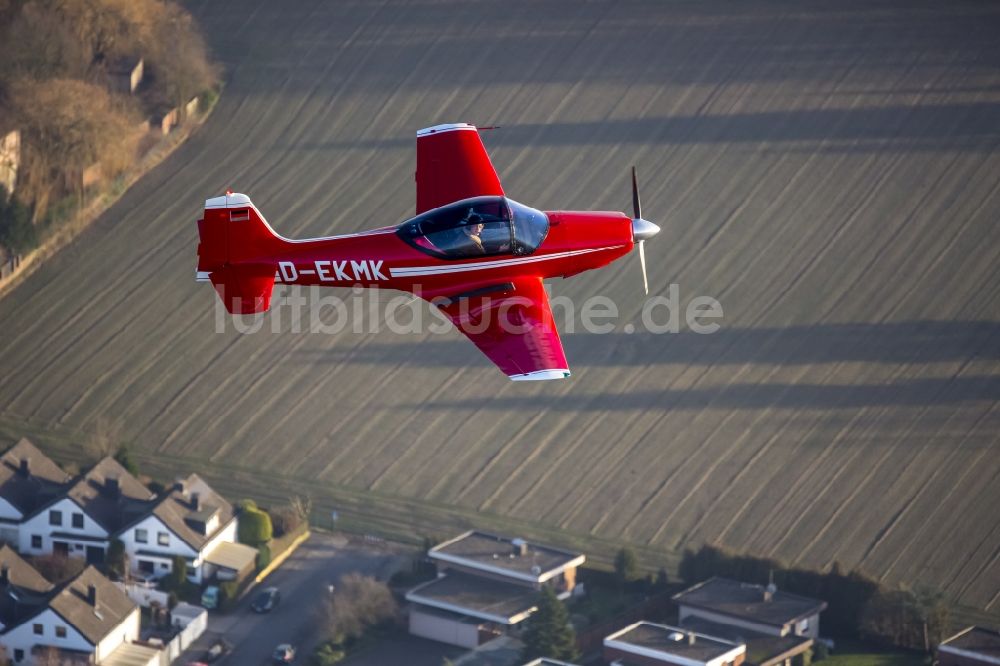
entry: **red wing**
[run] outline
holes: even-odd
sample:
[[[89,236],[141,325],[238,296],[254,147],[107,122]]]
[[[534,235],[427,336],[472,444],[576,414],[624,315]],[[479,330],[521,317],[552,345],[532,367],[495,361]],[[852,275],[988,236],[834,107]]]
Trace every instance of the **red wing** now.
[[[465,124],[438,125],[417,132],[416,214],[463,199],[478,196],[504,194],[500,181],[482,143],[478,131],[474,126]]]
[[[436,301],[441,309],[456,327],[463,333],[512,380],[529,380],[562,379],[570,376],[566,359],[541,278],[525,277],[509,283],[478,289],[465,295],[458,294],[445,303]]]

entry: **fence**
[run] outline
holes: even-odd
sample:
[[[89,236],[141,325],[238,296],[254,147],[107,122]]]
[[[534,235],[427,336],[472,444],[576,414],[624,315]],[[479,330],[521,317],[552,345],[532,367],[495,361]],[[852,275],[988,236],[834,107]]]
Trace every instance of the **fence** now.
[[[126,584],[118,582],[116,585],[125,592],[128,597],[136,603],[143,607],[149,607],[154,603],[164,608],[168,606],[169,595],[165,592],[137,584]]]
[[[157,636],[149,638],[143,643],[160,649],[160,666],[168,666],[175,660],[204,633],[207,627],[207,612],[204,608],[180,602],[173,610],[171,616],[173,624],[172,632],[175,632],[169,640],[165,640],[165,636],[157,631]]]

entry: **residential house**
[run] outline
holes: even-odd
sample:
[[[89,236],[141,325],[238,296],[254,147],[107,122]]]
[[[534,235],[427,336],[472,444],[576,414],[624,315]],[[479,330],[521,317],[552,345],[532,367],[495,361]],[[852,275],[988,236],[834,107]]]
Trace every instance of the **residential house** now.
[[[19,545],[20,528],[23,521],[41,507],[48,504],[68,490],[71,477],[27,439],[22,439],[0,457],[0,540],[15,547]]]
[[[113,661],[115,653],[139,638],[140,608],[92,565],[65,584],[53,586],[11,549],[6,546],[0,549],[0,622],[4,623],[0,635],[0,643],[14,664],[33,664],[38,657],[53,649],[58,651],[60,663],[100,664]],[[146,652],[150,657],[142,666],[153,661],[153,654]]]
[[[0,534],[21,553],[36,555],[53,553],[86,559],[89,564],[101,564],[113,539],[122,540],[133,571],[158,578],[171,572],[175,556],[187,560],[189,580],[199,584],[210,577],[222,580],[236,579],[254,567],[257,550],[236,542],[238,520],[233,506],[196,474],[177,482],[158,497],[110,456],[103,459],[75,481],[25,438],[0,457]]]
[[[584,555],[481,532],[471,531],[429,549],[428,556],[438,567],[438,577],[411,590],[405,597],[411,604],[409,620],[412,634],[467,648],[473,648],[499,635],[518,635],[522,622],[536,610],[538,592],[544,586],[553,588],[561,599],[569,596],[575,584],[577,568],[586,560]]]
[[[159,577],[172,571],[173,558],[179,555],[187,560],[188,578],[197,584],[208,578],[234,579],[254,566],[257,552],[254,548],[237,543],[237,519],[233,506],[215,491],[195,473],[184,479],[178,480],[154,505],[121,531],[119,537],[124,543],[135,571]]]
[[[604,659],[611,665],[656,666],[667,664],[678,666],[740,666],[744,661],[747,647],[742,643],[705,635],[677,627],[646,622],[637,622],[606,637],[603,642]]]
[[[803,655],[813,647],[815,639],[805,636],[799,636],[791,633],[781,636],[753,631],[742,627],[711,622],[695,616],[689,616],[679,624],[685,629],[718,638],[734,641],[745,644],[747,648],[745,666],[792,666],[804,659]]]
[[[746,583],[718,577],[714,577],[676,594],[673,598],[679,608],[679,621],[683,624],[692,618],[773,636],[800,636],[816,639],[819,635],[820,613],[828,607],[825,602],[793,594],[779,590],[773,585],[766,586]]]
[[[942,642],[938,647],[938,662],[940,666],[1000,666],[1000,632],[994,630],[976,626],[970,626]]]
[[[584,555],[531,543],[519,538],[509,538],[476,531],[471,531],[433,547],[428,552],[428,557],[436,563],[439,573],[462,572],[479,577],[520,584],[539,591],[544,586],[554,587],[560,599],[566,599],[575,587],[577,569],[586,559]]]
[[[154,494],[111,457],[106,457],[70,486],[66,492],[25,518],[19,529],[19,552],[27,554],[40,554],[53,553],[76,557],[85,557],[88,563],[94,564],[103,562],[107,548],[119,529],[147,511],[155,498]]]

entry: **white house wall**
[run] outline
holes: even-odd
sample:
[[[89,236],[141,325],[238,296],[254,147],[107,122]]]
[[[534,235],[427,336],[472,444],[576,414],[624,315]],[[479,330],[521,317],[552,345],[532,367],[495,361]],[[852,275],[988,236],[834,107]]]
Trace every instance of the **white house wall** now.
[[[225,542],[237,542],[237,532],[238,520],[234,518],[202,548],[201,553],[202,557],[211,552],[219,544]]]
[[[0,519],[19,521],[23,518],[23,514],[9,502],[5,498],[0,498]]]
[[[173,569],[170,560],[175,556],[181,556],[190,559],[198,558],[198,553],[185,542],[167,528],[161,520],[155,515],[151,515],[121,533],[119,537],[124,544],[130,559],[132,571],[138,571],[138,559],[148,559],[156,563],[154,575],[158,577],[165,575]],[[146,529],[148,539],[146,543],[140,543],[136,541],[136,530]],[[159,532],[165,532],[168,536],[168,545],[159,545],[158,537]],[[140,550],[164,559],[158,560],[137,554]]]
[[[25,665],[30,665],[34,663],[31,653],[32,648],[37,645],[44,646],[53,646],[59,648],[90,653],[94,651],[94,646],[59,615],[50,609],[45,611],[10,630],[0,638],[0,643],[6,647],[8,656],[12,661],[17,649],[23,650],[25,656],[23,661],[17,662],[18,666]],[[66,628],[66,638],[58,638],[55,632],[58,625]],[[43,628],[42,636],[33,633],[33,624],[41,624]]]
[[[11,521],[10,523],[4,522],[0,522],[0,540],[15,548],[19,548],[19,526],[24,514],[5,499],[0,498],[0,521]]]
[[[92,539],[96,538],[105,540],[104,544],[81,540],[80,544],[107,547],[108,533],[77,504],[69,498],[64,498],[23,522],[19,530],[19,551],[23,554],[50,554],[53,550],[53,531]],[[55,510],[62,512],[62,526],[49,525],[49,512]],[[72,513],[79,513],[83,515],[83,528],[72,528]],[[42,536],[42,544],[40,548],[32,547],[31,542],[34,535]],[[85,557],[85,550],[70,553],[74,556]],[[57,540],[73,542],[72,537],[61,537]]]
[[[479,629],[477,624],[465,622],[461,622],[462,617],[457,615],[453,618],[445,617],[436,613],[422,613],[418,606],[413,606],[410,611],[409,622],[409,628],[410,634],[436,641],[469,649],[477,647],[479,640]]]
[[[101,660],[105,659],[124,642],[133,642],[139,640],[140,624],[140,610],[137,606],[130,615],[121,623],[111,631],[108,634],[98,645],[95,657],[99,664]]]

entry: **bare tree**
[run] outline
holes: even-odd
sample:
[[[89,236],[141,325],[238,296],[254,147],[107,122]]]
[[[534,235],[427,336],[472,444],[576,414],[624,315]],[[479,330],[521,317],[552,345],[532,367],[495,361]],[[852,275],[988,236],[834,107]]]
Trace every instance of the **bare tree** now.
[[[57,15],[41,4],[33,3],[24,6],[4,29],[0,43],[0,70],[8,81],[24,78],[37,80],[51,77],[85,79],[91,74],[92,54],[71,27]]]
[[[313,500],[308,496],[303,497],[295,496],[289,500],[289,505],[302,523],[308,523],[313,507]]]
[[[394,617],[397,611],[396,602],[387,586],[373,578],[354,573],[347,575],[342,579],[327,606],[327,626],[331,640],[338,643],[348,639],[360,637],[367,628]]]
[[[204,39],[190,14],[177,4],[171,2],[162,4],[163,12],[154,27],[155,32],[152,41],[146,45],[147,59],[155,79],[155,84],[166,102],[172,106],[181,106],[198,94],[216,85],[219,77],[218,69],[209,58]]]
[[[103,175],[109,177],[117,175],[134,160],[138,138],[138,116],[128,100],[113,95],[101,87],[78,80],[56,79],[37,81],[22,79],[11,87],[19,125],[22,129],[23,169],[24,180],[19,181],[19,191],[24,199],[35,202],[36,220],[42,215],[51,197],[60,193],[78,191],[80,174],[95,163],[99,164]]]

